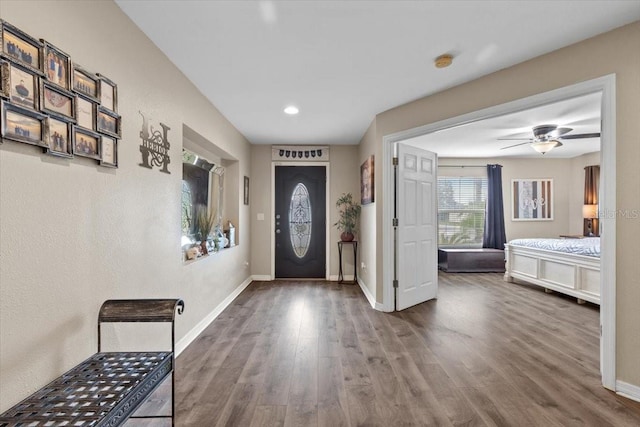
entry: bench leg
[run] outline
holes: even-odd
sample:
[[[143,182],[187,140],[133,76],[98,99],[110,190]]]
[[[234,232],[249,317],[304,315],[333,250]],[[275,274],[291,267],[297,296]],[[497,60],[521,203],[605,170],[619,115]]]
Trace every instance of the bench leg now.
[[[586,304],[586,301],[582,299],[578,298],[577,299],[577,303],[581,305]]]

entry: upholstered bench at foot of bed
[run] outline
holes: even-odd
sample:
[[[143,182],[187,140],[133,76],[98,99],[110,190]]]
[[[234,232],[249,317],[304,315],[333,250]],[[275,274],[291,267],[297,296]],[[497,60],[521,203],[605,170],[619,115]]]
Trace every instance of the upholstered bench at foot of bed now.
[[[487,272],[505,272],[505,264],[504,251],[499,249],[479,248],[440,248],[438,251],[438,268],[447,272],[468,272],[472,273]]]

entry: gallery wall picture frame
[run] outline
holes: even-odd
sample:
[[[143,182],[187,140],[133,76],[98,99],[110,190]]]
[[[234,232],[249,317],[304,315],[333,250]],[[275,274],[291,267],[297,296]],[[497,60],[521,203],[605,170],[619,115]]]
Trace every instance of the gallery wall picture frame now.
[[[103,135],[101,139],[102,144],[100,165],[107,167],[118,168],[118,139],[114,137]]]
[[[75,108],[76,96],[72,93],[42,80],[40,88],[40,101],[41,111],[57,117],[61,117],[75,122],[76,106]]]
[[[42,147],[46,147],[45,137],[46,133],[45,115],[35,111],[15,105],[3,100],[0,107],[0,113],[2,118],[1,123],[0,135],[3,140],[11,140]]]
[[[100,103],[101,107],[109,110],[117,114],[117,85],[113,81],[101,74],[97,74],[99,81],[99,87]]]
[[[63,89],[67,90],[71,90],[71,85],[72,65],[70,56],[44,39],[39,39],[43,46],[43,61],[42,68],[44,72],[44,78],[49,82],[58,86]]]
[[[512,221],[552,221],[554,218],[553,179],[547,178],[534,178],[532,179],[514,179],[511,181],[512,199]]]
[[[108,110],[98,106],[96,117],[96,131],[118,138],[122,137],[121,136],[121,117],[118,115]]]
[[[7,58],[27,68],[38,75],[43,75],[42,58],[42,43],[35,38],[25,33],[16,27],[3,20],[0,20],[0,44],[1,48],[0,53],[3,57]]]
[[[243,197],[243,201],[244,205],[249,205],[249,177],[245,176],[244,177],[244,184],[243,189],[244,187]]]
[[[96,102],[99,102],[99,91],[98,78],[96,74],[92,73],[77,65],[73,65],[72,82],[72,90],[87,97]]]
[[[86,129],[94,131],[96,130],[96,122],[97,104],[88,98],[80,95],[76,95],[75,108],[75,113],[74,117],[77,125]]]
[[[97,133],[74,125],[72,128],[73,155],[90,158],[97,160],[101,160],[101,135]]]
[[[375,167],[374,159],[374,155],[370,155],[361,166],[360,176],[361,192],[361,204],[366,205],[375,202],[374,175],[374,165]]]
[[[58,157],[73,158],[72,139],[71,129],[72,125],[70,121],[50,116],[46,118],[46,136],[45,141],[47,145],[46,153]]]
[[[10,61],[0,59],[0,97],[9,99],[13,104],[39,111],[39,76],[27,69]]]

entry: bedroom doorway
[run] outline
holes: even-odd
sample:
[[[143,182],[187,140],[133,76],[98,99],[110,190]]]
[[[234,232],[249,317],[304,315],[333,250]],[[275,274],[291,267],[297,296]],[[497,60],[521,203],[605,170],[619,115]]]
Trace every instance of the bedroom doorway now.
[[[394,183],[392,161],[394,144],[416,137],[467,125],[472,123],[569,99],[596,93],[601,93],[601,188],[600,209],[606,212],[616,212],[616,172],[615,168],[616,156],[615,121],[615,74],[603,77],[532,96],[430,124],[384,136],[383,147],[382,177],[385,194],[393,194]],[[600,370],[604,387],[616,391],[615,353],[615,319],[616,247],[616,220],[615,215],[608,215],[600,220],[601,236],[601,270],[600,274],[601,292],[600,323],[601,328],[600,351]],[[383,263],[383,311],[393,311],[394,297],[393,290],[394,262],[392,250],[393,246],[393,205],[386,197],[383,203],[383,230],[382,241]]]

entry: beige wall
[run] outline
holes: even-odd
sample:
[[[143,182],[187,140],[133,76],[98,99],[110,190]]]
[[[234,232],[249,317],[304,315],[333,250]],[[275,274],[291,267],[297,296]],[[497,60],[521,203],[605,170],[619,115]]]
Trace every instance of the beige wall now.
[[[177,321],[177,338],[181,339],[250,275],[245,263],[249,258],[249,233],[243,231],[249,224],[249,209],[243,205],[229,206],[229,213],[237,219],[241,238],[237,247],[186,266],[181,261],[180,236],[181,155],[183,123],[239,161],[232,168],[238,176],[250,174],[250,145],[111,1],[1,1],[0,16],[35,37],[46,39],[71,55],[73,60],[90,70],[103,73],[118,84],[118,103],[123,125],[123,136],[119,148],[120,168],[116,170],[98,167],[95,161],[80,158],[66,160],[45,156],[35,147],[7,141],[0,148],[0,413],[96,351],[96,318],[101,302],[111,298],[184,298],[186,311]],[[140,167],[139,136],[142,122],[138,110],[170,126],[170,175]],[[161,339],[164,349],[168,340],[166,330],[163,335],[138,335],[136,339],[150,345]],[[238,180],[230,180],[229,186],[241,186]]]
[[[637,166],[640,162],[640,122],[637,117],[640,110],[640,21],[550,53],[472,81],[379,114],[376,118],[376,157],[382,158],[382,139],[386,135],[428,124],[602,76],[615,73],[616,81],[617,203],[630,210],[640,209],[640,186],[638,182]],[[617,218],[617,378],[632,384],[640,385],[640,335],[636,332],[640,322],[640,265],[637,261],[638,243],[640,239],[640,221],[636,218]],[[382,202],[385,195],[378,191],[376,215],[377,236],[382,236]],[[383,285],[381,280],[376,281],[376,298],[381,303]],[[376,187],[380,190],[382,183],[380,173],[376,178]],[[379,244],[376,249],[377,259],[381,258],[382,252]],[[377,268],[377,277],[382,278],[382,265]]]
[[[272,207],[271,203],[272,175],[271,146],[253,145],[251,151],[252,164],[251,173],[251,223],[252,244],[251,253],[252,274],[265,279],[271,275],[271,223]],[[357,146],[332,145],[330,149],[329,170],[329,206],[330,216],[328,220],[330,227],[330,243],[329,272],[331,276],[338,276],[338,253],[337,244],[340,232],[332,225],[337,221],[337,211],[334,203],[343,192],[351,192],[358,201],[360,197],[359,178],[359,165],[357,161]],[[350,274],[353,270],[353,263],[351,258],[345,256],[344,271]],[[257,220],[259,214],[264,214],[264,221]]]
[[[366,287],[374,298],[376,294],[376,276],[378,263],[376,257],[377,242],[381,239],[381,234],[376,233],[376,207],[380,205],[378,197],[381,191],[378,185],[378,179],[382,174],[382,157],[378,154],[374,159],[374,177],[376,184],[374,188],[374,202],[362,207],[360,222],[360,234],[359,238],[361,242],[359,249],[360,255],[359,272],[358,270],[359,279]],[[374,121],[369,127],[359,144],[358,149],[358,159],[360,165],[371,155],[374,155],[376,151],[376,126]]]

